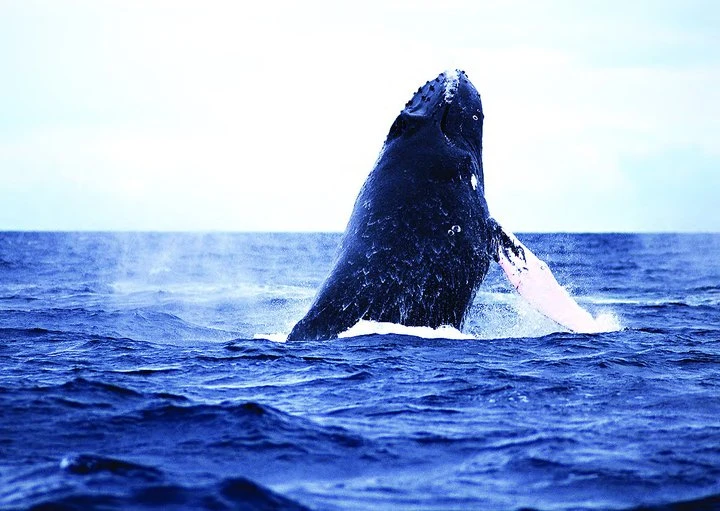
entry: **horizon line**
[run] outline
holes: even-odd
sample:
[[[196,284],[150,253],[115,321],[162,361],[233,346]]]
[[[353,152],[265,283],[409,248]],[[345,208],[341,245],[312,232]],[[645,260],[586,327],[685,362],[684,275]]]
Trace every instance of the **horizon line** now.
[[[278,230],[272,229],[268,230],[252,229],[238,230],[216,229],[83,229],[4,229],[0,228],[0,234],[25,233],[46,233],[69,234],[73,233],[96,234],[279,234],[283,235],[294,234],[336,234],[341,235],[346,231],[336,230]],[[554,234],[558,235],[567,234],[587,235],[608,234],[686,234],[690,235],[705,234],[720,234],[720,231],[702,230],[606,230],[589,231],[555,230],[541,231],[537,230],[519,230],[513,232],[521,234]]]

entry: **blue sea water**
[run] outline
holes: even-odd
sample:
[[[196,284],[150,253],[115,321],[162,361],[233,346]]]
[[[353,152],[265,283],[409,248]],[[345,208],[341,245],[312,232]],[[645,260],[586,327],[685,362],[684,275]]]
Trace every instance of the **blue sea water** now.
[[[426,339],[404,335],[369,335],[324,342],[276,343],[303,314],[330,266],[340,236],[333,234],[0,233],[0,509],[404,509],[427,510],[472,509],[720,509],[720,234],[540,234],[520,236],[589,311],[612,315],[622,328],[593,335],[569,333],[524,305],[494,267],[481,288],[465,329],[476,339]]]

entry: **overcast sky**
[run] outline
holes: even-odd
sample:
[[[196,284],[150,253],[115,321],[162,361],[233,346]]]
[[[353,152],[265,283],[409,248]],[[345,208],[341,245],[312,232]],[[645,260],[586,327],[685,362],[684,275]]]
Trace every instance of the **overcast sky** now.
[[[447,68],[463,68],[482,95],[485,112],[484,161],[488,202],[494,217],[516,231],[720,231],[720,2],[709,1],[391,1],[279,1],[243,2],[0,0],[0,229],[247,230],[343,230],[358,191],[372,167],[392,121],[417,87]]]

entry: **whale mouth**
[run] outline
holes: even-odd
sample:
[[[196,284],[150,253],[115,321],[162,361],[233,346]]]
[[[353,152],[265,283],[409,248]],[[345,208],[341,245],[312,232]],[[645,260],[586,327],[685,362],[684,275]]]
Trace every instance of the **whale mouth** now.
[[[440,120],[440,129],[447,139],[449,132],[449,125],[448,127],[449,118],[448,120],[451,104],[451,100],[442,106],[442,114]]]
[[[443,87],[443,101],[436,106],[441,109],[442,113],[440,120],[440,129],[448,140],[449,130],[448,121],[449,113],[460,84],[460,77],[457,69],[449,69],[440,74],[444,80]]]

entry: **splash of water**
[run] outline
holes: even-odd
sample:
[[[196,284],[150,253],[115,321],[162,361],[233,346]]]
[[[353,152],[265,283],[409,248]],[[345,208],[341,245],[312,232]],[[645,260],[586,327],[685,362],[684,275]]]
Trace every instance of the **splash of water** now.
[[[425,338],[430,339],[475,339],[472,335],[465,334],[453,327],[447,325],[436,328],[427,327],[409,326],[387,322],[381,322],[361,320],[352,327],[338,335],[339,338],[344,338],[376,334],[390,334],[405,335]]]

